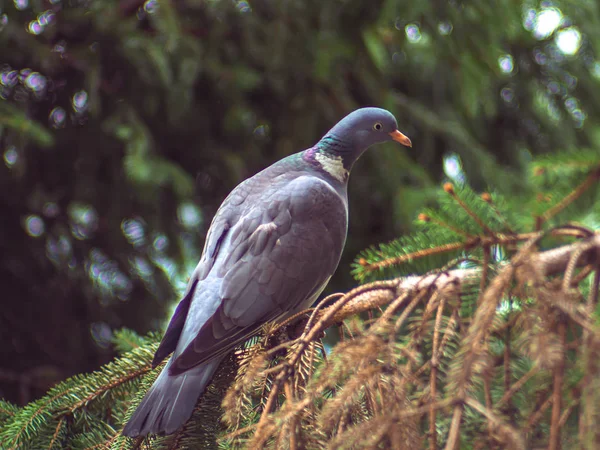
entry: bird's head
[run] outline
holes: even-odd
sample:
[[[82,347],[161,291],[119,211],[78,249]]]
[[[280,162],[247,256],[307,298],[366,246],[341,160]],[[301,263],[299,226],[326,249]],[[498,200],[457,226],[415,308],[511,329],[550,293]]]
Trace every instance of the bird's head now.
[[[348,115],[335,125],[321,140],[319,144],[326,152],[342,157],[345,166],[348,170],[366,149],[375,144],[391,141],[396,141],[405,146],[412,147],[410,139],[400,132],[395,118],[389,111],[379,108],[369,107],[356,110]]]

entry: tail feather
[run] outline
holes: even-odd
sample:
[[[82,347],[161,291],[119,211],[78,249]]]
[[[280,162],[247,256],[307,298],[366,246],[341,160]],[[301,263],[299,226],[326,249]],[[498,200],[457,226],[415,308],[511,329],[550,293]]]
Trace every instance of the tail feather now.
[[[169,370],[172,360],[165,366],[124,428],[121,434],[131,437],[144,436],[150,433],[157,434],[169,434],[174,432],[186,422],[190,417],[199,397],[206,388],[223,357],[221,356],[191,369],[179,375],[169,375]]]

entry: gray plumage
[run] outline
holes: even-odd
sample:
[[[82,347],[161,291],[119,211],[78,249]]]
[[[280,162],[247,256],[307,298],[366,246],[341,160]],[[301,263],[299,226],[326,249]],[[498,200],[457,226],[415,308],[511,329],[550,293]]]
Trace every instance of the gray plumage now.
[[[348,173],[358,157],[372,144],[394,140],[410,146],[410,141],[398,131],[395,118],[387,111],[376,108],[363,108],[350,114],[329,131],[314,147],[283,159],[238,185],[224,201],[212,221],[200,262],[192,275],[185,295],[176,309],[153,361],[154,367],[172,352],[172,356],[123,430],[124,435],[134,437],[154,433],[173,433],[188,420],[199,397],[206,387],[224,356],[258,330],[265,322],[280,320],[311,305],[323,290],[338,265],[346,238],[348,217],[347,186]]]

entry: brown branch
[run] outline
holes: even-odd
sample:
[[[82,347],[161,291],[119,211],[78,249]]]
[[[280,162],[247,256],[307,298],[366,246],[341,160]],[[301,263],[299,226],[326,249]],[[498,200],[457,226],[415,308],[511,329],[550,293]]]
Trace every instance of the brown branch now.
[[[564,272],[574,252],[578,251],[581,245],[585,245],[586,249],[577,260],[578,267],[594,264],[596,252],[600,252],[600,235],[596,234],[587,241],[574,243],[531,255],[532,260],[531,264],[535,266],[541,275],[548,276],[559,274]],[[470,283],[478,279],[483,271],[479,268],[471,269],[454,269],[441,274],[431,274],[420,276],[410,276],[394,279],[397,293],[405,292],[409,290],[432,289],[440,290],[447,295],[461,291],[465,283]],[[370,309],[370,305],[363,305],[363,300],[351,298],[345,307],[339,310],[335,317],[335,321],[340,321],[351,315],[360,313]],[[369,298],[377,307],[386,304],[382,299],[376,300]],[[540,235],[538,233],[528,234],[529,238]]]
[[[490,207],[497,217],[502,223],[504,226],[506,231],[510,234],[517,234],[513,230],[511,226],[506,219],[503,213],[500,211],[489,193],[482,193],[481,197]]]
[[[590,241],[581,245],[575,250],[571,256],[567,265],[563,279],[562,290],[566,293],[573,284],[572,283],[574,272],[578,265],[579,258],[587,251],[594,247],[594,242]]]
[[[393,332],[390,335],[390,339],[391,341],[395,340],[395,336],[399,331],[402,326],[412,311],[425,296],[428,291],[422,291],[420,294],[415,296],[414,298],[406,307],[395,323]],[[432,295],[439,295],[439,291],[437,291]]]
[[[448,252],[463,249],[469,249],[477,246],[482,247],[498,245],[514,244],[520,242],[527,241],[539,235],[540,231],[526,233],[505,235],[505,234],[496,233],[490,236],[476,236],[464,242],[456,242],[422,250],[372,263],[369,263],[361,259],[358,263],[363,266],[365,271],[371,272],[407,262],[411,260]],[[580,238],[586,238],[590,237],[590,232],[585,229],[570,226],[550,230],[548,233],[553,236],[568,236]]]
[[[431,363],[430,383],[431,397],[432,402],[436,401],[437,393],[437,380],[439,359],[438,354],[440,335],[441,321],[446,301],[446,297],[442,297],[439,306],[438,305],[434,329]],[[429,413],[430,426],[429,430],[430,438],[430,450],[437,450],[437,440],[436,417],[436,409],[432,407]]]
[[[129,373],[125,376],[120,377],[111,382],[98,387],[99,388],[95,390],[87,396],[81,399],[70,407],[68,411],[72,413],[103,393],[108,391],[126,382],[136,378],[152,370],[151,366],[149,365],[135,371]]]
[[[483,247],[484,258],[482,266],[482,272],[480,280],[480,287],[479,285],[480,293],[477,302],[478,306],[480,304],[487,282],[488,273],[491,254],[489,245]]]
[[[473,373],[473,369],[481,354],[486,333],[490,326],[496,311],[497,306],[503,294],[507,290],[515,272],[515,266],[522,262],[526,256],[530,254],[533,247],[542,234],[539,233],[528,241],[512,260],[510,264],[503,268],[483,294],[481,301],[461,346],[465,353],[464,359],[456,377],[458,388],[457,397],[462,398],[466,397],[467,387]],[[454,450],[458,442],[460,427],[463,411],[462,405],[456,405],[454,409],[446,450]]]
[[[505,334],[505,338],[503,360],[505,395],[510,391],[511,376],[510,357],[511,351],[510,347],[511,329],[510,325],[506,327]],[[512,394],[507,397],[507,401],[509,399]]]
[[[560,421],[562,401],[562,391],[564,379],[565,361],[564,347],[566,340],[566,324],[563,319],[558,323],[558,333],[562,346],[562,353],[561,360],[557,365],[554,371],[553,392],[553,405],[551,419],[550,431],[549,450],[560,450]]]
[[[454,406],[454,407],[452,420],[445,450],[455,450],[457,447],[463,410],[463,404],[458,404]]]
[[[472,211],[466,204],[456,193],[451,183],[446,183],[444,186],[444,190],[456,201],[479,226],[483,231],[489,235],[493,235],[494,233],[477,214]]]
[[[473,238],[473,236],[463,230],[453,226],[438,219],[430,216],[424,213],[418,214],[418,220],[425,222],[432,222],[440,226],[448,229],[456,234],[461,235],[469,239]]]
[[[434,255],[467,248],[468,243],[464,242],[456,242],[421,250],[396,257],[383,260],[376,263],[368,263],[360,264],[364,266],[364,270],[369,272],[386,268],[391,266],[398,265],[411,260]]]
[[[510,438],[510,444],[509,448],[516,450],[525,450],[525,443],[523,437],[511,426],[506,423],[492,411],[471,397],[467,397],[465,400],[465,404],[481,414],[488,419],[488,421],[494,425],[497,430],[501,431],[504,436]]]
[[[423,412],[429,416],[429,443],[433,450],[438,445],[435,427],[437,412],[435,397],[439,395],[437,382],[438,366],[444,347],[449,341],[459,320],[459,307],[456,302],[451,302],[452,312],[443,334],[441,332],[443,313],[451,298],[461,299],[458,295],[468,287],[481,283],[485,268],[455,269],[427,275],[402,277],[392,280],[368,284],[350,291],[330,306],[325,307],[325,300],[313,311],[300,337],[294,341],[294,348],[290,350],[284,362],[269,370],[276,375],[257,427],[244,429],[243,434],[255,430],[253,443],[264,443],[271,436],[276,434],[279,426],[291,427],[289,441],[282,444],[298,447],[297,437],[301,430],[290,419],[301,410],[301,404],[309,405],[318,393],[310,393],[300,400],[291,402],[274,415],[273,410],[279,391],[286,388],[286,397],[291,398],[287,390],[294,368],[310,344],[316,340],[324,330],[354,315],[389,305],[369,331],[375,331],[376,325],[390,324],[390,320],[403,307],[395,323],[397,329],[405,323],[414,308],[423,300],[428,302],[422,317],[430,317],[439,297],[434,328],[434,340],[431,358],[414,373],[411,360],[403,369],[403,379],[417,378],[431,366],[429,385],[432,399]],[[467,388],[470,384],[477,363],[485,351],[485,345],[498,303],[510,286],[514,276],[527,281],[533,266],[536,277],[563,274],[568,268],[587,266],[594,263],[600,248],[600,235],[594,235],[583,240],[544,252],[535,252],[535,246],[544,233],[528,233],[529,240],[509,263],[500,266],[498,274],[482,293],[480,303],[461,344],[461,350],[466,355],[456,377],[458,390],[451,403],[454,407],[446,449],[455,449],[458,442],[464,405],[461,399],[467,399]],[[540,410],[544,410],[555,401],[556,409],[560,412],[560,402],[556,398],[556,393],[563,390],[557,388],[555,379],[555,394],[532,415],[524,429],[532,427],[541,417]],[[508,401],[534,373],[530,371],[509,388],[495,407],[499,407]],[[489,417],[496,418],[490,399],[486,397],[486,405],[481,405],[490,424],[497,424]],[[495,241],[513,242],[522,239],[525,235],[516,236],[494,236]],[[558,234],[582,236],[583,232],[563,229],[553,231]],[[593,325],[579,312],[576,317],[585,321],[584,325]],[[553,413],[553,425],[560,425],[560,413],[557,420]],[[575,281],[572,276],[569,286]]]
[[[26,429],[30,424],[34,422],[35,418],[44,411],[46,407],[58,398],[66,394],[72,388],[67,388],[62,391],[49,398],[43,403],[35,411],[18,431],[12,438],[12,442],[16,443],[26,431]]]
[[[279,388],[279,384],[276,380],[272,387],[268,397],[267,402],[256,427],[255,437],[259,437],[266,433],[264,431],[267,427],[269,420],[269,414],[275,402]]]
[[[13,410],[3,408],[1,404],[0,405],[0,413],[1,413],[5,414],[9,416],[13,416],[15,415],[15,411],[11,411]]]
[[[566,207],[578,198],[595,183],[600,179],[600,168],[597,167],[590,172],[584,181],[558,203],[547,210],[543,214],[537,218],[537,226],[540,227],[545,222],[562,211]]]
[[[582,337],[583,345],[580,355],[585,362],[586,372],[583,379],[581,396],[582,400],[581,405],[581,412],[579,422],[579,443],[581,448],[592,449],[597,439],[597,427],[596,420],[598,416],[597,398],[595,374],[598,373],[598,360],[599,354],[597,346],[593,346],[592,335],[589,331],[585,330]],[[586,303],[586,312],[589,318],[592,316],[598,302],[598,297],[600,286],[600,255],[595,265],[595,270],[591,288]]]
[[[484,258],[482,266],[482,274],[480,279],[479,294],[477,302],[477,306],[481,304],[487,283],[487,280],[491,255],[490,248],[489,246],[484,246],[483,249]],[[492,374],[491,371],[486,371],[483,379],[484,393],[486,408],[491,409],[492,407],[492,403],[490,379]],[[488,420],[488,432],[491,438],[493,434],[493,429],[492,422]]]
[[[552,404],[553,400],[553,396],[551,394],[540,406],[537,410],[533,412],[529,419],[528,418],[527,425],[521,430],[525,433],[529,432],[542,418],[546,411]]]
[[[562,413],[559,420],[559,427],[562,428],[565,424],[574,408],[580,404],[580,399],[574,399]]]
[[[51,450],[54,446],[58,438],[60,431],[65,420],[64,416],[59,419],[59,420],[57,424],[51,440],[48,446],[48,449]]]
[[[531,369],[509,388],[504,394],[500,400],[496,403],[495,407],[499,408],[509,401],[512,396],[525,385],[525,383],[531,379],[535,375],[539,372],[539,367],[535,366]]]

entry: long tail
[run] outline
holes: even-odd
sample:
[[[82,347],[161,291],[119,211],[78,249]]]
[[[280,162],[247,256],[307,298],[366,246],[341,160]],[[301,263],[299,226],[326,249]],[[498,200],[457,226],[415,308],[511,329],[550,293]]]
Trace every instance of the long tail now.
[[[161,433],[169,434],[174,432],[189,419],[200,395],[209,383],[215,371],[219,365],[223,357],[219,357],[215,359],[191,369],[181,374],[173,376],[169,375],[168,371],[171,361],[165,366],[124,428],[121,434],[131,437],[144,436],[150,433],[156,434]]]

